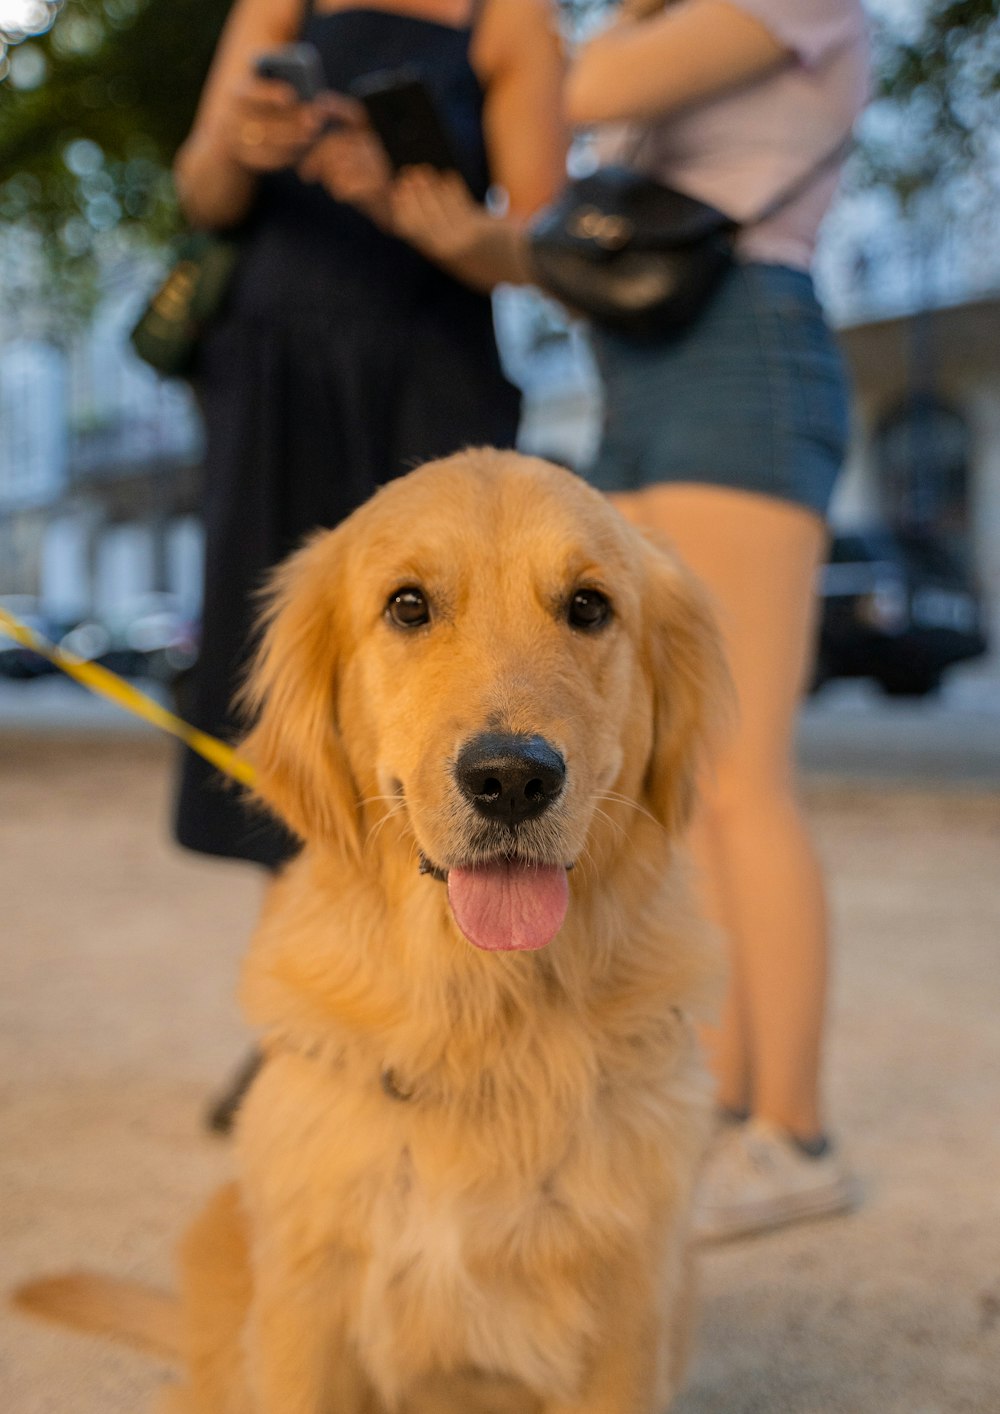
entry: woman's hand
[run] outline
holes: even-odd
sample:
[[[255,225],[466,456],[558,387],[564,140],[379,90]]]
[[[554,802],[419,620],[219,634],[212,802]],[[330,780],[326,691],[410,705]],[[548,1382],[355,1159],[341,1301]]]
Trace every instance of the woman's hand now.
[[[488,291],[501,282],[524,283],[531,279],[526,242],[520,223],[515,218],[494,216],[474,200],[462,178],[455,172],[443,172],[428,166],[406,168],[391,186],[390,205],[393,232],[471,288]]]
[[[318,105],[300,102],[290,86],[282,82],[249,76],[232,89],[222,123],[222,129],[230,157],[250,172],[266,172],[294,166],[314,143],[321,129],[323,114]]]
[[[392,185],[390,197],[393,232],[434,261],[445,264],[461,261],[476,249],[493,220],[485,209],[473,199],[462,177],[455,172],[443,172],[429,166],[414,166],[403,170]]]
[[[390,222],[390,187],[393,173],[382,145],[367,124],[362,106],[354,100],[338,94],[326,94],[316,102],[330,131],[322,133],[298,166],[298,174],[304,181],[319,183],[334,199],[356,206],[383,227]]]

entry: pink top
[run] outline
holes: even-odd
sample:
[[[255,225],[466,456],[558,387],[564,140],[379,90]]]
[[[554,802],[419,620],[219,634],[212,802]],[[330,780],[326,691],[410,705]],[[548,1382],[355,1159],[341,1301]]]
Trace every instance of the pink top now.
[[[613,145],[618,157],[633,151],[635,165],[682,191],[708,202],[739,220],[749,220],[805,172],[823,160],[850,130],[869,94],[868,34],[860,0],[729,0],[735,6],[762,23],[795,56],[793,61],[747,84],[651,123],[637,152],[635,129],[619,130]],[[810,268],[818,229],[837,187],[839,161],[825,166],[802,193],[772,217],[742,232],[736,248],[741,259]]]

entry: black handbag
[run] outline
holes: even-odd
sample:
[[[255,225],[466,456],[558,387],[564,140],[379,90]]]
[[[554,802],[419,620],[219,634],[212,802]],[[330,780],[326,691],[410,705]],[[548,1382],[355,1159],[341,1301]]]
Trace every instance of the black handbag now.
[[[666,336],[687,329],[706,306],[733,261],[737,234],[776,214],[846,152],[850,136],[786,188],[749,222],[739,223],[716,208],[626,166],[609,165],[568,184],[559,198],[536,218],[529,230],[529,257],[538,287],[577,313],[619,332],[640,336]]]
[[[535,220],[529,234],[531,263],[538,286],[573,310],[611,328],[634,334],[664,334],[684,328],[699,314],[730,265],[738,224],[715,208],[623,166],[607,166],[568,185],[559,199]]]
[[[236,239],[206,233],[192,233],[180,242],[173,265],[144,310],[130,336],[133,347],[140,358],[165,376],[186,377],[193,371],[198,347],[206,325],[220,313],[230,285],[240,248]]]

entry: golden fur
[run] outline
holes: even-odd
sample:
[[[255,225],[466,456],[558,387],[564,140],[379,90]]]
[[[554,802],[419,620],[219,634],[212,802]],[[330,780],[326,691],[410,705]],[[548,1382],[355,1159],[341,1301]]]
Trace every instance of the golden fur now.
[[[717,955],[692,907],[677,842],[690,810],[695,765],[725,684],[715,632],[700,595],[676,565],[567,471],[513,454],[475,450],[426,467],[388,486],[335,531],[320,534],[277,572],[247,699],[257,718],[244,747],[259,771],[259,794],[306,842],[272,890],[246,965],[241,995],[268,1055],[238,1118],[236,1183],[216,1196],[182,1247],[185,1379],[165,1396],[170,1414],[662,1414],[677,1384],[685,1345],[686,1217],[711,1105],[693,1026],[715,994]],[[464,742],[484,729],[541,735],[566,757],[566,789],[516,845],[526,858],[573,863],[567,919],[549,947],[533,952],[481,952],[458,932],[444,883],[418,871],[419,857],[456,869],[469,854],[471,810],[456,791],[452,765]],[[614,619],[597,633],[569,626],[565,606],[577,587],[600,588],[613,602]],[[395,627],[382,611],[394,590],[419,584],[433,604],[432,623],[415,631]]]

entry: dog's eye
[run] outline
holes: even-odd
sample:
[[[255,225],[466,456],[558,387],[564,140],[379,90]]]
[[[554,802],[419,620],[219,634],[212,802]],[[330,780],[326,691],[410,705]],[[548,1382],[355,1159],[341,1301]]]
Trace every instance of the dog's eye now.
[[[595,589],[580,589],[575,592],[570,601],[568,611],[568,622],[572,627],[587,630],[595,630],[604,626],[612,617],[612,606],[607,597],[601,592]]]
[[[386,606],[386,615],[392,623],[401,628],[413,628],[427,624],[430,619],[430,611],[428,602],[422,590],[412,586],[406,586],[395,591],[391,594]]]

